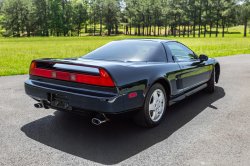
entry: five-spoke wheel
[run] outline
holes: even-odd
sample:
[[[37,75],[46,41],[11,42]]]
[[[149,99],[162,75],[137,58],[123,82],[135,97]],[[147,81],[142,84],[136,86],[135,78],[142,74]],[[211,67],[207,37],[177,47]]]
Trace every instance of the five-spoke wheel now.
[[[153,127],[159,124],[166,110],[167,100],[166,93],[164,88],[161,84],[157,83],[158,84],[154,84],[150,89],[145,100],[143,108],[142,108],[136,116],[134,116],[134,121],[138,124],[142,126],[151,127]]]
[[[164,94],[161,89],[156,89],[151,96],[149,104],[149,115],[152,121],[156,122],[162,117],[165,107],[165,99]]]

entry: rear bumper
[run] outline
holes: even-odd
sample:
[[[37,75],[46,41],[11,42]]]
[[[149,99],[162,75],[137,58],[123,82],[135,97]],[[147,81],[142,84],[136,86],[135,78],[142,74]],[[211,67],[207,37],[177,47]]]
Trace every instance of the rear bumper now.
[[[67,98],[67,102],[73,109],[73,111],[76,110],[80,113],[82,109],[83,110],[90,112],[105,113],[112,114],[121,113],[125,111],[124,109],[124,105],[123,96],[117,93],[111,93],[91,90],[79,88],[75,88],[48,83],[38,81],[30,79],[25,82],[25,90],[26,94],[33,98],[33,99],[46,101],[46,105],[50,106],[51,98],[50,99],[51,94],[56,94],[64,96]],[[55,109],[57,108],[55,107],[51,107]]]

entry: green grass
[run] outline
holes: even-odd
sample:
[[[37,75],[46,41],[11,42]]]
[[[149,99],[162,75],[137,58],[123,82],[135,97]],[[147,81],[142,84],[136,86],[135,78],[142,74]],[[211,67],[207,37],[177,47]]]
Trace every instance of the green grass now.
[[[75,37],[42,37],[20,38],[0,38],[0,76],[14,75],[23,74],[28,74],[29,70],[29,66],[32,59],[47,58],[58,58],[75,57],[79,57],[109,42],[115,40],[130,38],[154,38],[171,39],[179,41],[186,45],[198,54],[205,54],[211,57],[216,57],[240,54],[250,53],[250,37],[243,38],[242,34],[226,34],[225,38],[220,37],[221,35],[220,33],[218,38],[213,37],[211,38],[207,37],[195,38],[191,37],[189,38],[177,37],[175,38],[171,36],[167,37],[151,37],[125,36],[123,35],[106,37],[108,36],[97,36]],[[240,30],[233,30],[233,29],[229,32],[237,32]]]

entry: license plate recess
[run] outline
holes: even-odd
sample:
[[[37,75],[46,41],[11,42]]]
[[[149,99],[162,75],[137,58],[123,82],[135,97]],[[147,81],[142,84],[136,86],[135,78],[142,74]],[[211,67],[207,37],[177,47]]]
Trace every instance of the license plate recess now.
[[[58,94],[52,94],[51,92],[50,98],[51,104],[52,106],[68,110],[72,111],[70,110],[72,110],[72,106],[69,105],[69,100],[67,96]]]

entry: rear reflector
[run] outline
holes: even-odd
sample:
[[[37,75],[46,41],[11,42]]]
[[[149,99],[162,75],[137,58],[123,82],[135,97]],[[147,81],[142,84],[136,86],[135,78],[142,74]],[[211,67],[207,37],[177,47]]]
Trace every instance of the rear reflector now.
[[[70,74],[70,81],[76,82],[76,75],[74,74]]]
[[[53,72],[52,70],[51,74],[51,77],[56,79],[57,77],[57,72]]]
[[[36,63],[34,62],[33,61],[30,67],[30,74],[32,75],[49,78],[57,79],[62,80],[75,82],[80,83],[88,84],[97,85],[101,86],[114,87],[114,83],[112,79],[109,75],[105,70],[100,68],[99,70],[100,74],[100,76],[95,76],[83,74],[73,73],[69,72],[65,72],[53,70],[38,68],[36,67]]]
[[[129,94],[129,98],[133,98],[137,96],[137,92],[134,92]]]

